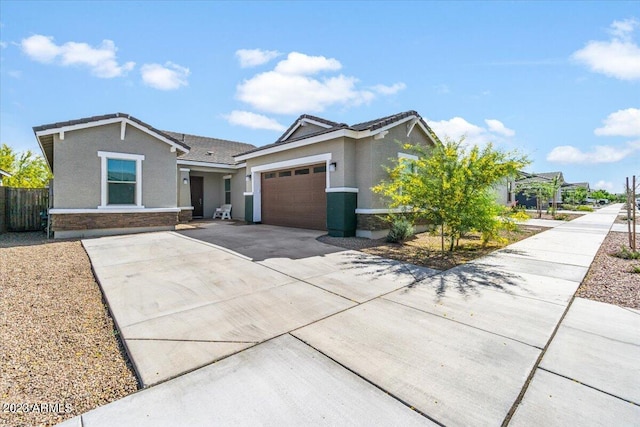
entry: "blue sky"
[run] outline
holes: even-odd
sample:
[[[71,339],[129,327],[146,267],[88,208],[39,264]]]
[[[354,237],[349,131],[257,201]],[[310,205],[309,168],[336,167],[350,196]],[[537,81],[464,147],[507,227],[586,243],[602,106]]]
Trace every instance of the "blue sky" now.
[[[418,110],[440,137],[458,138],[465,133],[469,144],[492,141],[500,148],[525,152],[533,162],[528,171],[543,172],[561,170],[569,183],[587,181],[593,186],[620,193],[625,176],[640,175],[640,3],[634,2],[208,2],[32,2],[3,0],[0,4],[0,141],[20,150],[39,150],[31,126],[114,112],[127,112],[157,128],[264,145],[272,142],[302,113],[312,114],[335,121],[352,124],[408,110]]]

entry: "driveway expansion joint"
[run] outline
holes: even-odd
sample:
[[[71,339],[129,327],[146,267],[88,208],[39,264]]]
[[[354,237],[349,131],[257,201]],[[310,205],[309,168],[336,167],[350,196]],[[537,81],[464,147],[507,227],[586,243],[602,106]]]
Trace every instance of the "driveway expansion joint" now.
[[[400,398],[391,392],[381,387],[347,366],[346,366],[319,349],[300,338],[290,332],[289,335],[326,357],[344,369],[350,372],[362,380],[385,393],[392,398],[403,404],[411,410],[419,414],[434,423],[442,427],[446,427],[446,425],[442,423],[416,408],[404,400]]]
[[[540,367],[536,368],[549,373],[569,380],[599,392],[631,404],[640,407],[640,403],[636,402],[630,400],[616,395],[601,389],[575,379],[565,375],[556,372],[543,367],[538,366]]]

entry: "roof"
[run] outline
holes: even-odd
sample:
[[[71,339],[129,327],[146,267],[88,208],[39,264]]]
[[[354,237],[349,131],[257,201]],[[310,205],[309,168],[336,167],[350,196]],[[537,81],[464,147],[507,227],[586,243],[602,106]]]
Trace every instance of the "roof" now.
[[[2,169],[0,169],[0,176],[2,176],[11,177],[12,175],[4,170]]]
[[[395,114],[356,124],[350,126],[344,123],[340,123],[305,114],[300,116],[274,143],[259,147],[239,154],[243,155],[290,143],[333,132],[337,130],[350,130],[358,132],[365,131],[374,131],[385,127],[394,123],[410,117],[416,117],[420,122],[431,134],[430,136],[435,135],[421,116],[415,110],[410,110],[405,112]],[[303,119],[308,119],[329,125],[330,127],[295,138],[287,138]]]
[[[242,152],[256,148],[254,145],[240,142],[200,136],[170,131],[162,131],[166,134],[186,144],[191,148],[190,151],[179,156],[179,160],[183,160],[232,165],[236,163],[233,156]]]
[[[564,179],[562,172],[553,172],[535,173],[531,173],[521,172],[520,174],[521,176],[516,180],[519,182],[537,182],[552,181],[555,177],[559,175],[563,183]]]
[[[584,188],[588,190],[590,187],[588,182],[581,182],[577,183],[566,183],[562,185],[565,188]]]
[[[190,147],[183,142],[126,113],[114,113],[104,115],[87,117],[68,121],[52,123],[33,127],[33,130],[40,145],[50,168],[53,170],[53,135],[59,130],[63,132],[85,127],[89,127],[93,124],[96,126],[113,123],[126,120],[131,122],[141,129],[163,140],[179,150],[183,152],[188,152]]]

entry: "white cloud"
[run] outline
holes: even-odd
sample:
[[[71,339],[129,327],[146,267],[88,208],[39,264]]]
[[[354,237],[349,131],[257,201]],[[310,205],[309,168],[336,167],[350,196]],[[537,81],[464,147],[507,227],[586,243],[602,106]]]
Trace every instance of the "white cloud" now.
[[[603,122],[604,126],[599,128],[595,129],[594,133],[599,136],[628,136],[626,137],[640,136],[640,109],[632,108],[627,108],[629,109],[619,110],[610,114]]]
[[[633,154],[640,149],[640,140],[627,143],[624,147],[617,147],[606,145],[595,146],[591,151],[585,152],[574,146],[568,145],[555,147],[546,157],[547,161],[556,163],[575,164],[591,164],[614,163],[619,161]]]
[[[278,131],[282,132],[287,128],[275,120],[266,116],[246,111],[242,111],[234,110],[228,115],[223,116],[230,124],[235,125],[242,126],[254,129],[261,129]]]
[[[614,21],[611,25],[610,31],[612,38],[607,41],[590,41],[581,49],[573,53],[571,57],[575,60],[588,66],[594,72],[600,73],[623,80],[633,80],[640,79],[640,47],[632,40],[632,34],[639,25],[638,21],[631,19],[623,21]]]
[[[277,65],[274,71],[281,74],[296,75],[311,75],[316,74],[322,71],[336,71],[342,68],[341,62],[333,58],[327,58],[323,56],[311,56],[296,52],[290,52],[286,60],[280,61]]]
[[[266,63],[280,55],[281,55],[279,51],[275,51],[256,49],[240,49],[235,52],[236,57],[239,59],[241,68],[245,68],[254,67]]]
[[[190,74],[190,69],[168,61],[163,65],[154,63],[152,64],[144,64],[141,68],[141,73],[143,81],[145,84],[156,89],[163,90],[174,90],[188,85],[187,79]]]
[[[460,117],[455,117],[449,120],[435,121],[426,120],[434,132],[441,138],[450,138],[454,140],[460,140],[464,135],[465,139],[464,143],[469,146],[486,144],[490,142],[499,142],[505,139],[503,138],[515,135],[515,131],[505,127],[503,123],[498,120],[492,119],[485,120],[490,129],[475,125]]]
[[[104,40],[99,47],[92,47],[86,43],[68,42],[62,45],[56,45],[51,36],[35,35],[22,40],[20,44],[23,52],[33,60],[44,63],[51,63],[55,61],[60,65],[65,66],[75,65],[88,67],[95,76],[102,78],[112,78],[122,76],[134,68],[135,62],[127,62],[123,64],[118,64],[116,57],[117,48],[112,40]]]
[[[608,181],[600,180],[594,185],[594,189],[599,189],[606,190],[610,192],[614,190],[614,185],[613,183]]]
[[[3,49],[7,47],[8,47],[8,43],[4,41],[0,41],[0,48]]]
[[[373,90],[378,93],[384,95],[391,95],[395,94],[400,91],[406,89],[406,84],[402,83],[401,81],[390,86],[379,84],[372,87]]]
[[[485,119],[485,122],[489,128],[490,131],[507,137],[511,137],[515,135],[515,131],[511,129],[505,127],[501,121],[494,119]]]
[[[356,77],[341,74],[332,76],[330,73],[340,70],[342,66],[338,60],[321,56],[312,56],[292,51],[286,58],[277,63],[273,70],[257,74],[237,85],[236,98],[256,109],[264,112],[280,114],[294,114],[320,112],[332,105],[354,106],[369,103],[379,95],[388,95],[403,89],[405,85],[401,82],[390,86],[382,85],[375,85],[372,90],[360,89]]]

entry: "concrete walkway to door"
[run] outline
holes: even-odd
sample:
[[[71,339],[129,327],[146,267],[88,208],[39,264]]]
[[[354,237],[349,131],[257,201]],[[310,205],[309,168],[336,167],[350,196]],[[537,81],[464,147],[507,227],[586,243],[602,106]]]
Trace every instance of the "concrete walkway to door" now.
[[[180,374],[170,369],[208,365],[72,419],[66,425],[282,425],[554,425],[637,425],[640,415],[638,376],[640,313],[572,297],[620,209],[618,204],[537,235],[474,262],[439,274],[348,250],[291,258],[272,253],[260,261],[174,232],[89,240],[84,242],[130,353],[146,385]]]

